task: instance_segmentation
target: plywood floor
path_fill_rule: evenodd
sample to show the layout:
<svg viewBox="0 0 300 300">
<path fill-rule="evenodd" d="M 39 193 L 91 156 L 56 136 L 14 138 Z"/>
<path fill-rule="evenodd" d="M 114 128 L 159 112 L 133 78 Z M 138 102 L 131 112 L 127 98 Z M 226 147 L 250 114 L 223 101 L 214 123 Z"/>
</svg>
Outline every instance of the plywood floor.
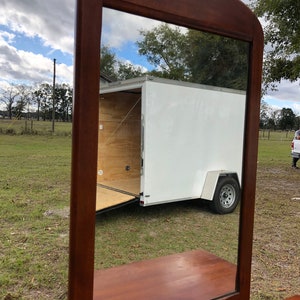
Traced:
<svg viewBox="0 0 300 300">
<path fill-rule="evenodd" d="M 235 288 L 236 266 L 210 253 L 200 250 L 191 251 L 150 260 L 142 261 L 113 268 L 95 271 L 94 280 L 94 300 L 106 299 L 115 300 L 122 300 L 124 299 L 137 300 L 145 299 L 150 300 L 175 300 L 183 299 L 188 300 L 211 299 L 233 292 Z"/>
<path fill-rule="evenodd" d="M 139 182 L 139 178 L 137 179 L 122 180 L 108 181 L 104 181 L 97 185 L 97 194 L 96 207 L 96 211 L 98 211 L 121 204 L 134 199 L 139 196 L 140 190 Z M 125 192 L 119 192 L 124 190 Z M 130 194 L 126 194 L 126 192 Z"/>
</svg>

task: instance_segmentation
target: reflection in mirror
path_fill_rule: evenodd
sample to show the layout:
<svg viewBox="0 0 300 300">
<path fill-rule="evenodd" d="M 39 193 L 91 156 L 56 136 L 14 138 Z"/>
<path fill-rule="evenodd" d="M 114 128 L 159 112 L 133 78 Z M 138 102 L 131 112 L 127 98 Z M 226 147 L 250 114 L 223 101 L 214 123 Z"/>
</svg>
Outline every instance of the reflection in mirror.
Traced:
<svg viewBox="0 0 300 300">
<path fill-rule="evenodd" d="M 208 251 L 235 266 L 237 262 L 239 219 L 239 205 L 242 165 L 244 124 L 248 66 L 248 44 L 235 40 L 131 15 L 104 8 L 102 30 L 98 159 L 95 252 L 95 270 L 103 269 L 132 262 L 198 249 Z M 235 290 L 235 270 L 230 287 L 224 294 Z"/>
</svg>

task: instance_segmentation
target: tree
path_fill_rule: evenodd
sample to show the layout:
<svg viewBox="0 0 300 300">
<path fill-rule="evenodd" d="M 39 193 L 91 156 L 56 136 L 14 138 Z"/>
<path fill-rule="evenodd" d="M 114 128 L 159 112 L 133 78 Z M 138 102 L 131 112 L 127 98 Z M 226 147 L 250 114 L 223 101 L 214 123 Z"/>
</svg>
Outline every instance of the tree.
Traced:
<svg viewBox="0 0 300 300">
<path fill-rule="evenodd" d="M 9 119 L 12 119 L 14 107 L 15 103 L 16 105 L 16 100 L 19 95 L 19 92 L 15 85 L 10 85 L 9 87 L 5 89 L 1 89 L 0 100 L 5 106 L 8 114 Z"/>
<path fill-rule="evenodd" d="M 162 24 L 148 31 L 140 30 L 140 33 L 143 37 L 142 41 L 136 41 L 139 48 L 138 52 L 141 55 L 145 55 L 149 63 L 160 71 L 155 70 L 151 73 L 155 75 L 159 74 L 162 77 L 178 80 L 182 80 L 186 79 L 187 72 L 186 67 L 184 51 L 185 47 L 187 47 L 185 34 L 180 31 L 179 27 L 173 28 L 166 24 Z"/>
<path fill-rule="evenodd" d="M 27 119 L 29 119 L 30 109 L 30 105 L 32 101 L 32 97 L 31 93 L 32 89 L 30 86 L 26 85 L 20 85 L 16 86 L 16 87 L 18 91 L 19 91 L 18 96 L 17 104 L 15 108 L 15 114 L 18 119 L 20 119 L 21 118 L 23 113 L 26 109 L 27 107 Z"/>
<path fill-rule="evenodd" d="M 141 67 L 137 66 L 135 66 L 129 62 L 124 62 L 118 59 L 115 53 L 109 47 L 105 45 L 101 47 L 101 60 L 100 71 L 101 73 L 106 75 L 114 80 L 123 80 L 142 76 L 144 73 Z"/>
<path fill-rule="evenodd" d="M 33 99 L 31 100 L 34 102 L 32 103 L 37 105 L 37 121 L 41 120 L 40 119 L 40 111 L 41 103 L 43 96 L 43 94 L 40 88 L 40 86 L 37 86 L 33 89 L 32 94 Z"/>
<path fill-rule="evenodd" d="M 270 89 L 276 89 L 276 86 L 283 78 L 292 82 L 298 80 L 300 76 L 300 1 L 290 0 L 279 0 L 275 1 L 267 0 L 252 0 L 251 5 L 258 17 L 264 17 L 267 22 L 265 29 L 265 42 L 267 50 L 264 66 L 264 86 L 265 90 Z"/>
<path fill-rule="evenodd" d="M 276 130 L 279 126 L 279 124 L 281 117 L 281 110 L 279 109 L 273 109 L 270 114 L 270 118 L 268 124 L 268 128 Z"/>
<path fill-rule="evenodd" d="M 128 63 L 124 63 L 119 61 L 118 64 L 118 74 L 117 76 L 119 80 L 123 80 L 133 78 L 139 77 L 143 75 L 144 73 L 141 67 L 137 66 L 133 66 L 132 64 Z"/>
<path fill-rule="evenodd" d="M 71 115 L 72 107 L 72 96 L 73 92 L 71 87 L 67 84 L 63 83 L 64 84 L 60 84 L 56 85 L 55 94 L 56 105 L 57 109 L 57 113 L 62 121 L 64 122 L 68 122 Z"/>
<path fill-rule="evenodd" d="M 210 34 L 199 31 L 189 30 L 187 35 L 186 60 L 190 75 L 190 80 L 194 82 L 210 85 L 245 90 L 247 89 L 248 57 L 248 53 L 249 51 L 247 43 L 217 35 Z"/>
<path fill-rule="evenodd" d="M 100 72 L 103 73 L 112 78 L 117 78 L 116 68 L 117 64 L 116 54 L 107 46 L 106 45 L 102 45 L 101 48 L 100 52 L 101 58 Z"/>
<path fill-rule="evenodd" d="M 290 130 L 294 128 L 295 123 L 295 119 L 296 117 L 292 109 L 290 108 L 282 108 L 280 116 L 279 125 L 280 129 L 285 130 L 289 129 Z"/>
<path fill-rule="evenodd" d="M 149 63 L 150 63 L 156 68 L 148 73 L 161 77 L 224 87 L 246 90 L 247 86 L 248 54 L 248 44 L 235 40 L 215 35 L 193 30 L 182 30 L 178 27 L 172 27 L 166 24 L 162 24 L 149 31 L 139 31 L 143 37 L 142 40 L 137 42 L 140 55 L 145 55 Z"/>
<path fill-rule="evenodd" d="M 52 87 L 50 84 L 46 83 L 42 83 L 35 89 L 34 93 L 35 97 L 35 101 L 38 101 L 38 107 L 40 111 L 37 113 L 39 114 L 41 113 L 43 121 L 44 120 L 51 120 L 52 106 Z"/>
<path fill-rule="evenodd" d="M 65 83 L 60 84 L 56 84 L 55 91 L 55 116 L 63 121 L 69 121 L 72 117 L 72 105 L 73 91 L 70 85 Z M 41 112 L 43 120 L 52 120 L 53 101 L 52 96 L 53 96 L 52 85 L 47 83 L 43 83 L 36 87 L 35 87 L 32 93 L 34 98 L 34 102 L 37 106 L 37 117 L 39 121 Z"/>
<path fill-rule="evenodd" d="M 269 123 L 270 117 L 270 108 L 268 104 L 263 100 L 261 101 L 260 110 L 260 128 L 267 128 Z"/>
<path fill-rule="evenodd" d="M 29 118 L 32 107 L 37 108 L 36 113 L 37 119 L 39 122 L 41 115 L 44 121 L 52 119 L 53 101 L 52 85 L 45 83 L 33 86 L 21 85 L 12 85 L 12 84 L 5 89 L 0 89 L 0 101 L 5 105 L 7 112 L 9 118 L 15 117 L 21 119 L 26 111 L 27 109 L 27 118 Z M 70 121 L 72 117 L 72 103 L 73 91 L 70 85 L 65 83 L 57 84 L 55 90 L 55 113 L 56 117 L 63 121 Z"/>
<path fill-rule="evenodd" d="M 26 105 L 26 103 L 24 101 L 20 100 L 18 100 L 16 104 L 13 108 L 13 112 L 17 119 L 20 120 L 22 118 L 22 114 L 25 109 Z"/>
<path fill-rule="evenodd" d="M 261 104 L 260 113 L 260 128 L 265 129 L 265 128 L 270 129 L 277 130 L 275 129 L 287 130 L 291 130 L 299 127 L 299 117 L 297 117 L 291 108 L 274 109 L 269 106 L 266 102 L 262 100 Z"/>
</svg>

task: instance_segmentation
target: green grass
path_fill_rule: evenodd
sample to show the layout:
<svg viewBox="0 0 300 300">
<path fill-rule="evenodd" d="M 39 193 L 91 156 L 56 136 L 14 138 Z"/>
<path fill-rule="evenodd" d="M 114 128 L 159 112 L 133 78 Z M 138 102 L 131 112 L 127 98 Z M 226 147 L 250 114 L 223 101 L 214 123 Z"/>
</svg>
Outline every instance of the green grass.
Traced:
<svg viewBox="0 0 300 300">
<path fill-rule="evenodd" d="M 290 156 L 291 150 L 290 152 L 291 146 L 291 140 L 285 141 L 264 140 L 260 140 L 259 143 L 259 152 L 258 163 L 260 163 L 264 165 L 273 165 L 288 164 L 288 162 L 291 162 L 291 154 Z"/>
<path fill-rule="evenodd" d="M 12 135 L 0 134 L 0 209 L 1 215 L 0 238 L 0 299 L 58 299 L 65 299 L 67 290 L 69 210 L 71 138 L 67 135 Z M 237 232 L 239 212 L 223 216 L 212 214 L 205 203 L 194 201 L 142 208 L 134 204 L 96 216 L 96 236 L 95 265 L 97 269 L 199 248 L 207 250 L 235 263 L 237 250 Z M 283 133 L 272 133 L 272 139 L 260 139 L 259 146 L 256 210 L 253 254 L 252 299 L 282 299 L 293 294 L 299 293 L 299 230 L 297 226 L 299 219 L 299 202 L 290 199 L 299 195 L 300 172 L 291 169 L 290 146 L 291 136 L 283 137 Z"/>
<path fill-rule="evenodd" d="M 140 260 L 153 258 L 170 254 L 201 248 L 216 254 L 223 258 L 232 262 L 236 262 L 237 254 L 237 232 L 239 216 L 238 208 L 233 214 L 225 215 L 220 215 L 212 214 L 205 204 L 194 201 L 155 206 L 147 208 L 139 207 L 135 204 L 104 214 L 98 216 L 96 222 L 96 269 L 109 267 Z"/>
<path fill-rule="evenodd" d="M 300 197 L 299 183 L 300 177 L 300 172 L 291 168 L 290 146 L 293 135 L 291 135 L 286 139 L 272 140 L 259 140 L 259 149 L 256 200 L 256 207 L 254 235 L 252 275 L 252 299 L 284 299 L 289 296 L 300 293 L 299 285 L 300 271 L 299 267 L 300 263 L 300 247 L 299 232 L 300 202 L 292 199 L 295 197 Z M 277 133 L 278 138 L 281 133 Z"/>
<path fill-rule="evenodd" d="M 71 139 L 67 137 L 35 136 L 16 136 L 0 135 L 0 146 L 1 150 L 0 159 L 0 206 L 1 218 L 0 241 L 0 300 L 8 294 L 13 295 L 14 299 L 46 299 L 45 295 L 49 294 L 51 299 L 58 299 L 58 296 L 66 292 L 68 257 L 68 229 L 69 225 L 68 214 L 70 182 L 70 149 Z M 59 213 L 65 211 L 65 216 L 61 217 Z"/>
<path fill-rule="evenodd" d="M 0 119 L 0 134 L 21 135 L 56 135 L 71 136 L 72 124 L 69 122 L 54 122 L 54 134 L 52 131 L 52 122 L 48 121 L 25 120 L 21 120 L 13 119 L 12 120 L 6 119 Z"/>
</svg>

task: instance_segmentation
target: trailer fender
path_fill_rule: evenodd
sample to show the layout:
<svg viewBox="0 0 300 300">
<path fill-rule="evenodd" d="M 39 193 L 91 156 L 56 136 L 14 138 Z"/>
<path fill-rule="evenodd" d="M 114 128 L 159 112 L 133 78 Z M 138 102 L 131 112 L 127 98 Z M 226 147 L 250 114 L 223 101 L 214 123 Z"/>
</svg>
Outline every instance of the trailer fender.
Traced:
<svg viewBox="0 0 300 300">
<path fill-rule="evenodd" d="M 222 214 L 232 213 L 237 206 L 240 200 L 241 195 L 240 186 L 237 173 L 233 172 L 219 171 L 212 171 L 207 173 L 206 179 L 201 197 L 203 199 L 209 200 L 210 207 L 215 213 Z"/>
<path fill-rule="evenodd" d="M 215 191 L 220 177 L 225 177 L 227 176 L 232 177 L 238 181 L 236 182 L 239 182 L 237 173 L 235 172 L 228 171 L 224 170 L 215 170 L 213 171 L 209 171 L 207 172 L 204 184 L 200 198 L 205 200 L 209 200 L 212 201 L 214 197 Z"/>
</svg>

